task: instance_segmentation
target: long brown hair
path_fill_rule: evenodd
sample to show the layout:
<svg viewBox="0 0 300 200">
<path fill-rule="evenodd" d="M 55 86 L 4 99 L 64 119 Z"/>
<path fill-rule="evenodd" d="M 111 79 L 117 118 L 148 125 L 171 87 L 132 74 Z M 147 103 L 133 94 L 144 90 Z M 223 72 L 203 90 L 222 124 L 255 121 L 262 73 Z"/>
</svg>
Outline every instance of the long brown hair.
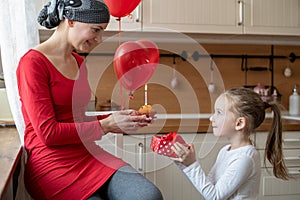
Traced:
<svg viewBox="0 0 300 200">
<path fill-rule="evenodd" d="M 273 112 L 273 118 L 271 128 L 267 138 L 264 156 L 264 164 L 266 167 L 266 159 L 272 164 L 273 168 L 273 174 L 278 178 L 286 180 L 290 177 L 287 170 L 283 157 L 282 142 L 282 128 L 281 113 L 279 108 L 276 103 L 267 103 L 263 101 L 260 96 L 251 89 L 243 88 L 232 88 L 223 93 L 227 98 L 230 103 L 230 109 L 237 117 L 245 117 L 248 122 L 248 126 L 244 129 L 244 133 L 247 134 L 254 133 L 256 128 L 259 127 L 265 118 L 265 109 L 270 108 Z"/>
</svg>

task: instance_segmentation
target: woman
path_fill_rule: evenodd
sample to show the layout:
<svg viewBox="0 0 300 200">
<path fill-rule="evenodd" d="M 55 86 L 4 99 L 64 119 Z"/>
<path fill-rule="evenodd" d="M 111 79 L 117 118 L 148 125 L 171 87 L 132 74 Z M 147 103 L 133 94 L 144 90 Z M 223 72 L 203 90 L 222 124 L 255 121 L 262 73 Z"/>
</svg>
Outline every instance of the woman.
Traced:
<svg viewBox="0 0 300 200">
<path fill-rule="evenodd" d="M 261 124 L 265 118 L 265 109 L 271 108 L 274 114 L 273 121 L 266 143 L 265 158 L 272 164 L 275 177 L 286 180 L 289 178 L 283 157 L 282 148 L 282 130 L 280 110 L 276 104 L 263 102 L 259 95 L 250 89 L 242 88 L 235 88 L 227 91 L 220 95 L 216 101 L 214 114 L 210 119 L 212 123 L 213 134 L 218 137 L 224 137 L 228 138 L 230 144 L 223 147 L 220 151 L 214 165 L 207 176 L 202 169 L 200 164 L 196 159 L 195 149 L 193 145 L 185 146 L 179 143 L 175 143 L 172 149 L 179 157 L 174 159 L 183 172 L 189 179 L 205 199 L 258 199 L 261 166 L 259 153 L 253 145 L 249 137 Z"/>
<path fill-rule="evenodd" d="M 18 85 L 25 125 L 24 140 L 28 158 L 25 170 L 25 184 L 28 191 L 34 199 L 127 199 L 162 199 L 161 193 L 155 186 L 126 163 L 120 159 L 115 157 L 96 145 L 94 141 L 99 139 L 108 132 L 121 133 L 133 133 L 140 127 L 148 125 L 152 120 L 143 115 L 139 116 L 135 110 L 120 111 L 108 116 L 88 117 L 84 115 L 86 106 L 90 100 L 90 89 L 87 78 L 87 70 L 83 59 L 73 51 L 88 53 L 102 42 L 102 34 L 108 23 L 110 15 L 107 7 L 103 2 L 95 0 L 52 0 L 41 11 L 38 19 L 40 24 L 48 28 L 57 27 L 52 36 L 43 43 L 30 50 L 21 58 L 17 71 Z"/>
</svg>

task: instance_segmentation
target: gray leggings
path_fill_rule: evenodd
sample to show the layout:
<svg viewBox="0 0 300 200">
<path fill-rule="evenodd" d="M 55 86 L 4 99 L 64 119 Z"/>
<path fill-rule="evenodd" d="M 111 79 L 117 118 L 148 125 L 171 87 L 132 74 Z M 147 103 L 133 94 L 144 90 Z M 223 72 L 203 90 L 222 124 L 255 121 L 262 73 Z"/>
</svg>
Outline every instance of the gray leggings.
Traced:
<svg viewBox="0 0 300 200">
<path fill-rule="evenodd" d="M 130 166 L 126 165 L 117 170 L 111 178 L 95 193 L 87 200 L 162 200 L 163 198 L 161 193 L 157 187 L 151 182 L 133 168 Z"/>
</svg>

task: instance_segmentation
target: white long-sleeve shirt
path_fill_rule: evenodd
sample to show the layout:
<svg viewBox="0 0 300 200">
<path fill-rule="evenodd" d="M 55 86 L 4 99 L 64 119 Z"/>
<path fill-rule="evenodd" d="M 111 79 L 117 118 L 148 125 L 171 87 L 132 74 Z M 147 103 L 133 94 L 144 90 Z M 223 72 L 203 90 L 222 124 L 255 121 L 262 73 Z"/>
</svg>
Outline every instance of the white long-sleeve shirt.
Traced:
<svg viewBox="0 0 300 200">
<path fill-rule="evenodd" d="M 183 168 L 181 167 L 182 170 L 200 193 L 201 193 L 204 198 L 208 200 L 218 200 L 233 199 L 237 200 L 242 199 L 258 199 L 260 179 L 260 156 L 258 151 L 251 145 L 242 147 L 229 151 L 230 145 L 227 145 L 221 149 L 218 155 L 216 162 L 207 176 L 205 174 L 201 167 L 200 163 L 198 161 L 187 167 Z"/>
</svg>

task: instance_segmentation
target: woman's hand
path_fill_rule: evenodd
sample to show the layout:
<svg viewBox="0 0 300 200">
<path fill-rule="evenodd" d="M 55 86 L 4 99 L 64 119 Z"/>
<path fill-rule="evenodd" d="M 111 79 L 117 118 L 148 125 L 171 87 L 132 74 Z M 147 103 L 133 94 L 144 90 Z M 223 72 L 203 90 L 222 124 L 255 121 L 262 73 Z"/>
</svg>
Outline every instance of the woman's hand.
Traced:
<svg viewBox="0 0 300 200">
<path fill-rule="evenodd" d="M 136 132 L 139 128 L 149 125 L 152 121 L 152 119 L 147 117 L 146 115 L 138 115 L 137 111 L 133 110 L 124 110 L 116 112 L 113 113 L 108 117 L 99 121 L 104 132 L 105 133 L 111 132 L 114 133 L 132 133 Z"/>
<path fill-rule="evenodd" d="M 181 163 L 186 166 L 188 166 L 192 164 L 196 161 L 196 155 L 195 151 L 194 146 L 195 145 L 191 144 L 187 146 L 182 144 L 178 142 L 176 142 L 171 148 L 175 153 L 178 157 L 179 158 L 170 158 L 173 160 Z"/>
</svg>

